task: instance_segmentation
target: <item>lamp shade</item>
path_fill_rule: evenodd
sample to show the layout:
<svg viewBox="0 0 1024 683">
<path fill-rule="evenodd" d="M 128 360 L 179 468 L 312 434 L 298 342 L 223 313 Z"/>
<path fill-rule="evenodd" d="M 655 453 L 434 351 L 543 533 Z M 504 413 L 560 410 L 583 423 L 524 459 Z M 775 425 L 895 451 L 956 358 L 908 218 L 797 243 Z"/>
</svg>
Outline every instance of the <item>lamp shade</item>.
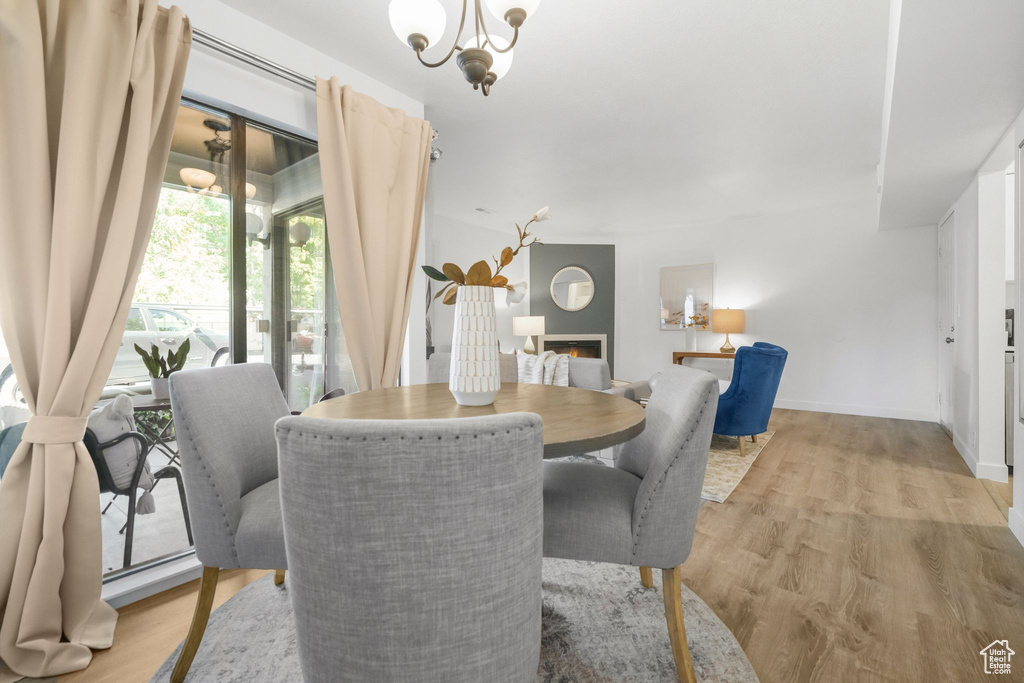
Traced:
<svg viewBox="0 0 1024 683">
<path fill-rule="evenodd" d="M 438 0 L 392 0 L 389 6 L 389 17 L 391 25 L 396 35 L 403 44 L 407 44 L 410 35 L 417 34 L 425 36 L 429 45 L 434 45 L 440 40 L 444 32 L 446 21 L 446 12 Z"/>
<path fill-rule="evenodd" d="M 508 12 L 513 9 L 522 9 L 528 18 L 535 13 L 541 0 L 486 0 L 486 4 L 493 15 L 500 20 L 505 21 L 505 17 Z"/>
<path fill-rule="evenodd" d="M 514 49 L 504 53 L 500 53 L 492 49 L 491 42 L 499 49 L 503 49 L 507 47 L 509 42 L 501 36 L 491 35 L 489 42 L 485 36 L 475 36 L 467 42 L 467 47 L 480 47 L 480 42 L 484 43 L 484 49 L 492 56 L 493 62 L 490 71 L 495 74 L 496 80 L 500 79 L 508 72 L 513 60 Z"/>
<path fill-rule="evenodd" d="M 513 318 L 513 335 L 518 336 L 545 335 L 545 320 L 544 316 L 518 316 Z"/>
<path fill-rule="evenodd" d="M 292 240 L 300 246 L 304 245 L 312 238 L 312 229 L 306 222 L 299 221 L 289 226 L 289 234 Z"/>
<path fill-rule="evenodd" d="M 264 229 L 264 222 L 261 216 L 249 210 L 246 214 L 246 234 L 255 236 L 261 234 Z"/>
<path fill-rule="evenodd" d="M 712 316 L 712 331 L 715 333 L 743 333 L 745 330 L 745 314 L 744 310 L 738 309 L 714 309 Z"/>
<path fill-rule="evenodd" d="M 189 167 L 186 167 L 179 170 L 179 176 L 184 183 L 191 188 L 202 189 L 209 188 L 216 180 L 216 175 L 206 170 Z"/>
</svg>

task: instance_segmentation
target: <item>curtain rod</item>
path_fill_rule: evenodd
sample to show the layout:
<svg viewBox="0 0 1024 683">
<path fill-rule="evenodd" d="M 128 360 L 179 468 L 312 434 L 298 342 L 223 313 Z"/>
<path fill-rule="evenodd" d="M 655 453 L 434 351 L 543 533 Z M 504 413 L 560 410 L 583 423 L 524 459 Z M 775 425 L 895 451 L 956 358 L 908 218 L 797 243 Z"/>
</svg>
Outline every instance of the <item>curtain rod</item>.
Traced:
<svg viewBox="0 0 1024 683">
<path fill-rule="evenodd" d="M 315 79 L 266 59 L 256 54 L 225 41 L 199 29 L 193 28 L 192 33 L 193 41 L 208 48 L 283 79 L 314 91 L 316 90 L 316 83 Z"/>
</svg>

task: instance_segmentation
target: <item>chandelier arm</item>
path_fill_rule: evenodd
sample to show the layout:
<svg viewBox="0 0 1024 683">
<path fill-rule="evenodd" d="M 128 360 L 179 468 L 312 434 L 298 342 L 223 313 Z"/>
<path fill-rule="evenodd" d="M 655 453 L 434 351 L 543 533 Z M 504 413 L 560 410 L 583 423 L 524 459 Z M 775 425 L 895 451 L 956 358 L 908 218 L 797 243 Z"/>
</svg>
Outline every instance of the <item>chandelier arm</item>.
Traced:
<svg viewBox="0 0 1024 683">
<path fill-rule="evenodd" d="M 444 58 L 437 62 L 432 63 L 424 60 L 422 56 L 422 50 L 416 50 L 417 57 L 422 64 L 429 68 L 435 68 L 443 65 L 450 59 L 457 50 L 462 50 L 459 46 L 459 41 L 464 28 L 467 10 L 467 6 L 468 0 L 463 0 L 462 16 L 460 22 L 459 29 L 452 47 Z"/>
<path fill-rule="evenodd" d="M 475 0 L 478 20 L 484 36 L 490 44 L 490 49 L 497 53 L 503 54 L 512 50 L 516 43 L 518 38 L 519 28 L 515 26 L 513 39 L 507 47 L 503 49 L 498 49 L 496 45 L 489 35 L 486 26 L 483 14 L 480 10 L 480 5 L 479 0 Z"/>
<path fill-rule="evenodd" d="M 479 38 L 481 32 L 480 28 L 481 20 L 481 11 L 480 0 L 474 0 L 474 36 L 476 37 L 477 47 L 483 47 Z"/>
</svg>

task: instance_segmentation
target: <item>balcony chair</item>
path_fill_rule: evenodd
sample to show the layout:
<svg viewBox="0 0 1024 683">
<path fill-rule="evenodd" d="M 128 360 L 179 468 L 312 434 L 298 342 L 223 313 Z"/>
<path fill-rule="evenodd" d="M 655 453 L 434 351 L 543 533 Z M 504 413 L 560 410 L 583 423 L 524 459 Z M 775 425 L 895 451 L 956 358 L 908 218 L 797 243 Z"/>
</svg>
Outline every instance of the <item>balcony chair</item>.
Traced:
<svg viewBox="0 0 1024 683">
<path fill-rule="evenodd" d="M 101 442 L 93 429 L 88 428 L 82 438 L 97 473 L 100 493 L 109 493 L 128 497 L 127 521 L 122 531 L 125 535 L 123 558 L 123 568 L 131 567 L 136 519 L 138 512 L 138 494 L 141 480 L 146 469 L 146 458 L 152 447 L 151 442 L 142 434 L 134 430 L 121 433 L 106 441 Z M 129 483 L 119 485 L 109 466 L 107 454 L 125 441 L 134 441 L 137 454 Z M 184 523 L 189 545 L 194 544 L 185 491 L 180 471 L 174 465 L 169 465 L 152 474 L 154 480 L 175 479 L 181 504 Z M 0 432 L 0 478 L 21 440 L 21 436 L 27 423 L 22 423 L 8 428 Z"/>
</svg>

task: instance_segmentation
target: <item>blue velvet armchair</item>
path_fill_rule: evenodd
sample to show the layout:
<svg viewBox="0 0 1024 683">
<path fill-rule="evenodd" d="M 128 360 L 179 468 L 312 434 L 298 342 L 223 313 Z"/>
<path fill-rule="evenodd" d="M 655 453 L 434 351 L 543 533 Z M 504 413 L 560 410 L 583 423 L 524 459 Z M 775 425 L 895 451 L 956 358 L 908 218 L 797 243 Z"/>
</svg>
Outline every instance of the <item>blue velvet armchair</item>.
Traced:
<svg viewBox="0 0 1024 683">
<path fill-rule="evenodd" d="M 714 430 L 716 434 L 738 437 L 740 454 L 745 454 L 745 437 L 749 436 L 756 443 L 756 435 L 766 432 L 774 402 L 788 354 L 782 347 L 764 342 L 757 342 L 753 345 L 737 349 L 731 385 L 719 398 Z"/>
</svg>

